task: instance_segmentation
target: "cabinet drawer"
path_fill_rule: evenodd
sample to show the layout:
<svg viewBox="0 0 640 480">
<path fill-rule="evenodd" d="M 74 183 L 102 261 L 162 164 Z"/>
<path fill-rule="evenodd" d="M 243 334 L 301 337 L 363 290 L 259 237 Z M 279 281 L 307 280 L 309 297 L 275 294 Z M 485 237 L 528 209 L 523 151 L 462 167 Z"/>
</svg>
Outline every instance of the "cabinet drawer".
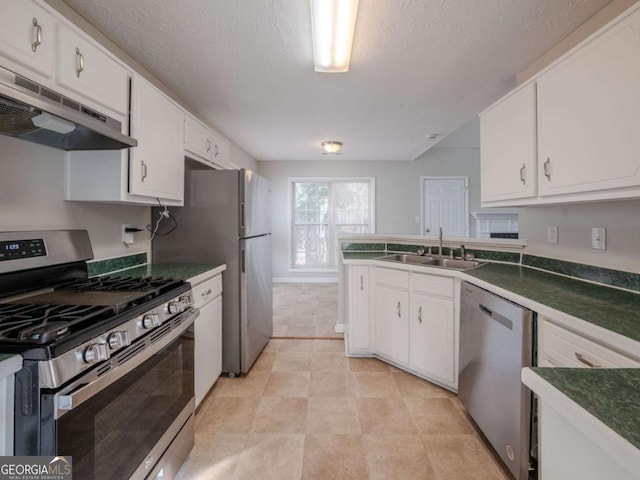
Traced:
<svg viewBox="0 0 640 480">
<path fill-rule="evenodd" d="M 419 292 L 451 298 L 453 296 L 454 288 L 454 280 L 450 278 L 432 275 L 412 273 L 411 281 L 412 289 Z"/>
<path fill-rule="evenodd" d="M 609 368 L 640 368 L 640 363 L 623 355 L 545 320 L 541 324 L 541 337 L 540 342 L 542 351 L 539 357 L 539 366 L 568 367 L 586 367 L 595 366 Z"/>
<path fill-rule="evenodd" d="M 202 308 L 222 293 L 222 275 L 216 275 L 216 276 L 197 285 L 192 288 L 194 303 L 197 308 Z"/>
<path fill-rule="evenodd" d="M 376 283 L 381 284 L 385 284 L 393 287 L 400 288 L 409 289 L 409 272 L 377 267 L 375 273 Z"/>
</svg>

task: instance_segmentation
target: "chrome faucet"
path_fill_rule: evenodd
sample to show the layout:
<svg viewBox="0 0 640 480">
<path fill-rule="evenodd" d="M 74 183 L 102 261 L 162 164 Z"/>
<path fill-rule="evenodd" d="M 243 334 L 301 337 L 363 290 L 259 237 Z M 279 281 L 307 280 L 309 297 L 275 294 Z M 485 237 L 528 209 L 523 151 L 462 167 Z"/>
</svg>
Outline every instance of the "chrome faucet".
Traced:
<svg viewBox="0 0 640 480">
<path fill-rule="evenodd" d="M 461 254 L 461 259 L 464 260 L 465 258 L 465 247 L 462 243 L 460 246 Z"/>
<path fill-rule="evenodd" d="M 443 253 L 443 234 L 442 227 L 439 227 L 439 253 L 442 257 Z"/>
</svg>

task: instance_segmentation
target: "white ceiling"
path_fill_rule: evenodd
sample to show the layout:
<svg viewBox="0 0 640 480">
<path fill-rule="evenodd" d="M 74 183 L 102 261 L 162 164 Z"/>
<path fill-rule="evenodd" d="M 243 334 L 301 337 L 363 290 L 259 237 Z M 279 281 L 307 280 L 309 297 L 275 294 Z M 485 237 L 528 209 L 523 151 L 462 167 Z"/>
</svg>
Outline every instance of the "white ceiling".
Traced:
<svg viewBox="0 0 640 480">
<path fill-rule="evenodd" d="M 320 142 L 334 139 L 344 142 L 341 160 L 414 160 L 439 140 L 428 139 L 431 133 L 449 134 L 514 87 L 516 74 L 607 4 L 610 0 L 360 0 L 350 71 L 339 74 L 315 73 L 313 65 L 309 0 L 64 0 L 195 108 L 224 134 L 258 160 L 321 160 Z"/>
</svg>

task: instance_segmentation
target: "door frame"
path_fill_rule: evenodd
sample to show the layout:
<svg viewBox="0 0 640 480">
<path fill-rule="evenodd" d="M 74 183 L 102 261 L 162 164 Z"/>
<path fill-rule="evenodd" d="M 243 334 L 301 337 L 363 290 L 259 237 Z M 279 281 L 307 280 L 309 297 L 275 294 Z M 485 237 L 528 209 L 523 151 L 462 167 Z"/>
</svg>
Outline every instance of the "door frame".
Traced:
<svg viewBox="0 0 640 480">
<path fill-rule="evenodd" d="M 465 219 L 464 223 L 465 227 L 465 236 L 468 237 L 470 229 L 469 214 L 469 176 L 420 176 L 420 234 L 425 236 L 425 213 L 424 209 L 425 193 L 425 180 L 464 180 L 465 199 L 464 202 L 464 215 Z"/>
</svg>

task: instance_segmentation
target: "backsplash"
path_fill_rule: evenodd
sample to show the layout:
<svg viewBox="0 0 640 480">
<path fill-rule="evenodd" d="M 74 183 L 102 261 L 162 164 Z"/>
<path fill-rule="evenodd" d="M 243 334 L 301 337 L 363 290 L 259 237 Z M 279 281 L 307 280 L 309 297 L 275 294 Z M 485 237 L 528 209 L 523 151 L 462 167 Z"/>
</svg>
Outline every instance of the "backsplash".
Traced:
<svg viewBox="0 0 640 480">
<path fill-rule="evenodd" d="M 88 268 L 88 274 L 90 277 L 109 273 L 133 267 L 147 264 L 147 253 L 139 253 L 130 255 L 103 260 L 88 262 L 87 266 Z"/>
<path fill-rule="evenodd" d="M 491 250 L 471 249 L 466 249 L 465 253 L 473 253 L 476 259 L 517 264 L 571 277 L 577 279 L 598 283 L 609 286 L 633 291 L 640 292 L 640 275 L 633 273 L 544 257 L 517 253 Z M 420 247 L 424 249 L 424 245 L 389 243 L 343 243 L 342 250 L 346 252 L 379 252 L 383 254 L 387 252 L 392 253 L 416 253 Z M 451 249 L 444 246 L 443 255 L 450 255 Z M 461 249 L 453 249 L 454 256 L 461 256 Z"/>
</svg>

